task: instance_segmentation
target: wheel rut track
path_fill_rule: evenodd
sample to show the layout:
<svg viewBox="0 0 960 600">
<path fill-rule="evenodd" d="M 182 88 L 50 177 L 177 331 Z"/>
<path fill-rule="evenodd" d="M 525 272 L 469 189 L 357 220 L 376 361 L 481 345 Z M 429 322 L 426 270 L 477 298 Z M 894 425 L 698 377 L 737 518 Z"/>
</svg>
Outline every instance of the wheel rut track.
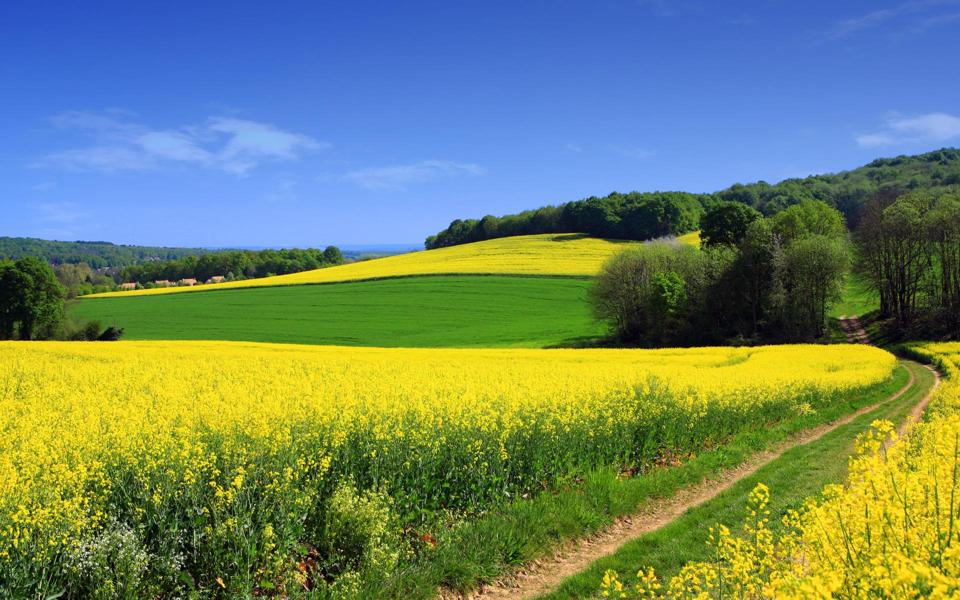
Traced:
<svg viewBox="0 0 960 600">
<path fill-rule="evenodd" d="M 900 398 L 917 384 L 912 370 L 908 367 L 909 379 L 901 389 L 881 401 L 861 408 L 832 422 L 816 426 L 798 433 L 769 449 L 755 454 L 738 466 L 728 469 L 697 484 L 683 488 L 670 497 L 651 500 L 632 514 L 618 519 L 611 525 L 593 535 L 563 544 L 552 556 L 536 560 L 492 583 L 465 594 L 442 589 L 437 596 L 442 600 L 482 600 L 506 598 L 523 599 L 536 598 L 552 591 L 569 577 L 584 570 L 594 561 L 614 553 L 622 546 L 642 536 L 658 530 L 691 509 L 711 500 L 793 448 L 814 442 L 834 430 L 851 422 L 859 417 Z M 908 417 L 897 429 L 901 437 L 918 421 L 940 383 L 940 375 L 931 368 L 935 377 L 934 383 L 914 407 Z"/>
</svg>

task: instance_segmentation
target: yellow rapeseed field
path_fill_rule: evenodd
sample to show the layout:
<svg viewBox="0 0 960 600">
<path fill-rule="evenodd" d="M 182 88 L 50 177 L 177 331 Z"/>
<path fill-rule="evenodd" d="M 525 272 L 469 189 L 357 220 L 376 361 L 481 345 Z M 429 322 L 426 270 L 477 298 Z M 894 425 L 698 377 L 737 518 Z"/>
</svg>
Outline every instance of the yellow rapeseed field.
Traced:
<svg viewBox="0 0 960 600">
<path fill-rule="evenodd" d="M 929 407 L 924 421 L 915 427 L 906 440 L 898 440 L 893 423 L 878 420 L 869 433 L 862 435 L 845 484 L 825 487 L 821 499 L 809 499 L 803 508 L 784 517 L 782 533 L 771 532 L 767 504 L 771 491 L 761 484 L 751 494 L 745 537 L 734 536 L 722 525 L 710 536 L 716 559 L 710 562 L 690 564 L 668 582 L 660 582 L 651 570 L 638 571 L 638 586 L 626 588 L 615 571 L 608 571 L 600 588 L 607 597 L 732 598 L 956 598 L 960 593 L 960 343 L 927 343 L 908 346 L 910 352 L 935 364 L 947 377 Z"/>
<path fill-rule="evenodd" d="M 614 241 L 588 237 L 578 234 L 545 234 L 503 238 L 346 264 L 339 266 L 279 276 L 190 287 L 160 288 L 90 295 L 89 298 L 100 297 L 178 293 L 230 288 L 342 282 L 404 276 L 452 274 L 490 274 L 592 276 L 598 273 L 603 263 L 613 255 L 640 242 Z M 700 239 L 695 233 L 680 238 L 687 243 L 698 244 Z"/>
<path fill-rule="evenodd" d="M 192 590 L 260 590 L 303 575 L 305 555 L 318 562 L 339 546 L 324 541 L 332 534 L 331 514 L 392 514 L 408 525 L 440 512 L 471 514 L 600 466 L 642 465 L 666 451 L 693 452 L 740 432 L 823 407 L 852 392 L 888 380 L 896 361 L 880 349 L 857 346 L 794 346 L 666 350 L 456 350 L 317 347 L 226 342 L 0 343 L 0 352 L 0 597 L 42 597 L 66 589 L 72 597 L 163 597 Z M 344 486 L 381 493 L 387 504 L 343 492 Z"/>
<path fill-rule="evenodd" d="M 700 231 L 695 231 L 677 237 L 677 240 L 683 243 L 688 244 L 695 247 L 701 247 L 701 242 Z"/>
</svg>

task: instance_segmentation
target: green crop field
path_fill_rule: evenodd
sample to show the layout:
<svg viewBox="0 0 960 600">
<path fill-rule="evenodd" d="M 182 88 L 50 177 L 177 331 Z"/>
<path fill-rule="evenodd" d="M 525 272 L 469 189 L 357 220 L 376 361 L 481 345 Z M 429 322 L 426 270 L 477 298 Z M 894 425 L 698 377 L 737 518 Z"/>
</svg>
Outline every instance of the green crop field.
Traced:
<svg viewBox="0 0 960 600">
<path fill-rule="evenodd" d="M 228 290 L 140 297 L 80 299 L 69 310 L 80 319 L 98 319 L 105 325 L 124 327 L 126 339 L 193 339 L 400 347 L 540 347 L 575 344 L 602 335 L 604 329 L 592 319 L 586 297 L 589 281 L 562 277 L 436 276 L 362 282 Z"/>
</svg>

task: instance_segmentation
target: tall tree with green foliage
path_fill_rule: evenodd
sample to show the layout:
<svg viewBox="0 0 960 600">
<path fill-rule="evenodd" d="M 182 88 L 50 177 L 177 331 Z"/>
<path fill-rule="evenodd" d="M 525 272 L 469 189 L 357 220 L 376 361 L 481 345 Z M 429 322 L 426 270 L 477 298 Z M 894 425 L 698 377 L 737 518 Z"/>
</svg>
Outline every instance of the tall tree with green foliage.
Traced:
<svg viewBox="0 0 960 600">
<path fill-rule="evenodd" d="M 927 214 L 925 218 L 926 236 L 932 246 L 931 251 L 935 255 L 938 266 L 939 283 L 934 288 L 938 303 L 944 311 L 944 316 L 952 329 L 960 329 L 960 195 L 948 194 L 940 198 L 936 204 Z"/>
<path fill-rule="evenodd" d="M 909 327 L 917 315 L 920 305 L 925 280 L 932 273 L 932 254 L 925 225 L 926 216 L 932 207 L 933 199 L 928 194 L 920 192 L 901 196 L 892 201 L 886 196 L 877 197 L 864 215 L 857 233 L 861 259 L 870 278 L 871 284 L 881 297 L 882 316 L 892 316 L 901 330 Z"/>
<path fill-rule="evenodd" d="M 330 265 L 339 265 L 343 263 L 344 259 L 342 252 L 337 246 L 327 246 L 323 252 L 323 260 Z"/>
<path fill-rule="evenodd" d="M 930 192 L 915 191 L 904 194 L 887 192 L 875 195 L 868 204 L 856 233 L 860 261 L 859 268 L 880 298 L 880 318 L 892 318 L 894 329 L 901 334 L 912 331 L 913 335 L 955 335 L 960 332 L 960 196 L 951 191 Z"/>
<path fill-rule="evenodd" d="M 789 207 L 774 215 L 770 219 L 773 232 L 779 237 L 781 243 L 788 244 L 795 240 L 808 235 L 819 235 L 834 238 L 844 237 L 847 233 L 843 215 L 838 211 L 822 201 L 814 200 L 806 200 Z"/>
<path fill-rule="evenodd" d="M 51 337 L 55 333 L 56 329 L 63 317 L 65 291 L 58 281 L 51 267 L 41 259 L 33 257 L 25 257 L 16 261 L 0 263 L 0 338 L 11 339 L 15 334 L 22 340 Z"/>
<path fill-rule="evenodd" d="M 808 234 L 782 247 L 775 256 L 774 309 L 779 319 L 780 330 L 787 341 L 804 341 L 816 339 L 824 333 L 827 322 L 827 314 L 830 303 L 839 299 L 843 277 L 848 272 L 849 254 L 845 239 L 817 234 Z"/>
<path fill-rule="evenodd" d="M 707 210 L 700 221 L 700 234 L 702 243 L 706 246 L 727 245 L 737 245 L 744 237 L 750 224 L 762 218 L 762 216 L 758 211 L 747 205 L 739 202 L 722 202 Z"/>
</svg>

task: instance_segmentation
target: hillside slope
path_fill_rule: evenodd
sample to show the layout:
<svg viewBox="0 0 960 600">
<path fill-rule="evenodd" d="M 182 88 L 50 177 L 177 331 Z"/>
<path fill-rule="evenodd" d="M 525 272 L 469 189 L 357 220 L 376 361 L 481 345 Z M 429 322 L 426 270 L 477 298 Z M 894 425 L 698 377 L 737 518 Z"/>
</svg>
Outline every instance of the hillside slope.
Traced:
<svg viewBox="0 0 960 600">
<path fill-rule="evenodd" d="M 881 190 L 936 190 L 960 185 L 960 148 L 943 148 L 938 150 L 917 155 L 878 159 L 858 168 L 839 172 L 786 179 L 775 184 L 762 181 L 746 184 L 736 183 L 715 193 L 659 192 L 612 193 L 603 197 L 591 197 L 498 217 L 488 215 L 482 218 L 455 219 L 447 228 L 426 239 L 426 248 L 443 247 L 513 235 L 569 232 L 578 231 L 605 238 L 644 239 L 668 233 L 686 232 L 696 227 L 703 209 L 719 201 L 736 201 L 752 206 L 768 217 L 804 200 L 820 200 L 842 212 L 850 226 L 857 224 L 861 207 L 870 197 Z"/>
<path fill-rule="evenodd" d="M 542 275 L 588 277 L 597 273 L 604 262 L 611 256 L 638 242 L 607 240 L 587 237 L 581 234 L 549 234 L 504 238 L 440 249 L 405 254 L 280 276 L 191 287 L 161 288 L 91 295 L 84 298 L 125 297 L 208 291 L 223 289 L 346 282 L 423 275 L 494 274 L 503 275 Z"/>
</svg>

